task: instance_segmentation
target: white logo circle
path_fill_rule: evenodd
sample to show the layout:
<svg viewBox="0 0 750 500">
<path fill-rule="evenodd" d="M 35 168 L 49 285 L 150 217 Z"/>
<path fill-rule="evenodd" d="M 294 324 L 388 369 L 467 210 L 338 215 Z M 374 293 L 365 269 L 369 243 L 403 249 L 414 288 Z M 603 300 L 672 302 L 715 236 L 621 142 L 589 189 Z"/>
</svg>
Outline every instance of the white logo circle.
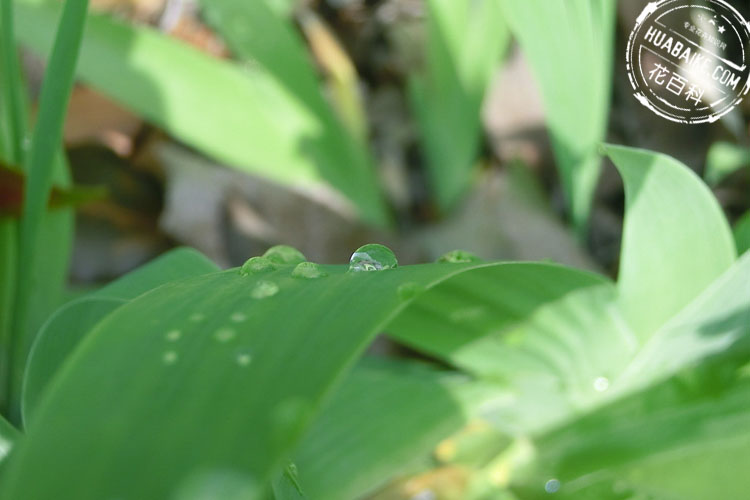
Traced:
<svg viewBox="0 0 750 500">
<path fill-rule="evenodd" d="M 663 0 L 648 4 L 638 18 L 628 41 L 626 59 L 628 74 L 636 99 L 659 116 L 678 123 L 693 124 L 716 121 L 740 103 L 750 88 L 750 26 L 738 11 L 723 0 Z"/>
</svg>

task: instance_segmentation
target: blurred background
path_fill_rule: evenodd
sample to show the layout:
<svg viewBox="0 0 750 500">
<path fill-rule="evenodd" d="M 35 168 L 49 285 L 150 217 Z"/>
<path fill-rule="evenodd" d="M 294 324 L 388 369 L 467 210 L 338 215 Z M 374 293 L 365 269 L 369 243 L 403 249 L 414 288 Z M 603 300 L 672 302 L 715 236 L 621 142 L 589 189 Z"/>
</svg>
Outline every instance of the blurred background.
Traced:
<svg viewBox="0 0 750 500">
<path fill-rule="evenodd" d="M 408 0 L 266 0 L 257 12 L 246 13 L 192 0 L 92 0 L 92 9 L 106 17 L 89 24 L 79 66 L 80 81 L 73 93 L 63 136 L 75 186 L 104 186 L 107 195 L 77 206 L 71 282 L 82 287 L 109 281 L 177 245 L 192 245 L 224 267 L 234 266 L 278 243 L 294 245 L 313 261 L 342 264 L 361 243 L 380 242 L 392 247 L 402 264 L 428 261 L 459 247 L 487 259 L 550 260 L 616 275 L 624 200 L 621 180 L 612 166 L 604 163 L 588 207 L 567 202 L 576 188 L 563 181 L 566 159 L 559 130 L 562 126 L 586 137 L 591 120 L 586 107 L 596 107 L 603 120 L 584 147 L 593 148 L 599 140 L 660 151 L 681 160 L 700 175 L 707 176 L 732 222 L 750 210 L 749 99 L 719 123 L 702 125 L 679 125 L 656 116 L 634 100 L 623 60 L 627 38 L 647 0 L 601 2 L 603 15 L 613 9 L 611 30 L 606 23 L 582 37 L 574 28 L 525 25 L 522 11 L 513 19 L 479 2 Z M 54 7 L 48 2 L 20 2 L 18 32 L 25 45 L 22 62 L 33 97 L 37 95 L 44 71 L 45 25 L 53 33 Z M 255 80 L 252 93 L 239 88 L 237 78 Z M 732 2 L 746 18 L 750 13 L 748 2 Z M 557 64 L 538 62 L 557 49 Z"/>
</svg>

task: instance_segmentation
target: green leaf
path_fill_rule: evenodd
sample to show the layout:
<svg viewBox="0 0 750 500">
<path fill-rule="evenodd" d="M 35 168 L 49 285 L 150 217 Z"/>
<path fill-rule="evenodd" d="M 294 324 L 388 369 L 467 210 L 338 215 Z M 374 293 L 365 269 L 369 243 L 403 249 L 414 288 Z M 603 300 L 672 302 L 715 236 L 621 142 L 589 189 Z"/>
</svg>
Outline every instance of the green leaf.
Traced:
<svg viewBox="0 0 750 500">
<path fill-rule="evenodd" d="M 13 19 L 13 0 L 1 0 L 0 5 L 0 89 L 1 93 L 0 98 L 0 131 L 3 137 L 0 142 L 3 146 L 2 159 L 11 164 L 22 165 L 24 158 L 24 143 L 28 128 L 28 118 L 25 106 L 24 88 L 19 67 L 19 63 L 14 36 L 15 30 Z"/>
<path fill-rule="evenodd" d="M 307 107 L 306 112 L 318 119 L 318 129 L 315 137 L 301 137 L 303 148 L 317 161 L 316 166 L 321 176 L 359 205 L 363 216 L 371 222 L 383 223 L 386 218 L 373 163 L 365 146 L 353 137 L 339 121 L 320 92 L 320 85 L 303 42 L 288 19 L 272 10 L 267 0 L 248 2 L 241 0 L 211 0 L 202 2 L 202 6 L 208 20 L 222 35 L 233 51 L 247 64 L 262 67 L 274 81 L 279 86 L 296 101 Z"/>
<path fill-rule="evenodd" d="M 233 167 L 259 175 L 283 184 L 311 189 L 327 180 L 353 202 L 363 220 L 382 225 L 388 220 L 369 160 L 362 149 L 354 145 L 318 113 L 320 109 L 311 106 L 294 93 L 294 83 L 277 81 L 275 74 L 260 63 L 238 65 L 213 58 L 149 28 L 129 26 L 100 15 L 90 15 L 84 39 L 78 71 L 79 78 L 201 152 Z M 42 55 L 52 42 L 50 34 L 60 3 L 48 0 L 23 0 L 17 4 L 18 39 Z M 292 76 L 298 77 L 302 70 L 292 67 Z M 281 52 L 279 64 L 287 63 Z M 262 13 L 263 7 L 248 7 Z M 248 2 L 254 6 L 262 2 Z"/>
<path fill-rule="evenodd" d="M 472 386 L 464 377 L 423 367 L 412 363 L 368 359 L 355 367 L 310 429 L 295 455 L 295 460 L 305 492 L 309 498 L 324 498 L 329 500 L 358 498 L 383 484 L 389 477 L 405 475 L 410 467 L 427 457 L 439 441 L 459 429 L 473 409 Z"/>
<path fill-rule="evenodd" d="M 501 365 L 499 354 L 493 344 L 502 349 L 504 332 L 510 327 L 528 318 L 530 314 L 545 304 L 552 303 L 577 290 L 607 286 L 608 280 L 594 274 L 545 263 L 509 263 L 504 265 L 489 267 L 481 274 L 465 274 L 436 286 L 416 299 L 413 305 L 391 323 L 388 328 L 389 335 L 410 346 L 437 357 L 471 373 L 488 375 L 496 372 Z"/>
<path fill-rule="evenodd" d="M 50 248 L 50 244 L 59 244 L 62 251 L 60 255 L 66 260 L 70 245 L 71 212 L 45 216 L 49 192 L 56 175 L 55 168 L 62 161 L 59 155 L 63 124 L 72 87 L 76 63 L 86 16 L 87 0 L 71 0 L 65 4 L 58 27 L 54 45 L 46 71 L 41 91 L 38 114 L 27 162 L 27 178 L 22 216 L 19 232 L 18 270 L 14 308 L 10 382 L 10 413 L 12 421 L 20 418 L 20 405 L 21 387 L 26 359 L 36 333 L 36 327 L 43 319 L 33 312 L 51 309 L 50 304 L 44 302 L 56 300 L 53 294 L 31 294 L 42 280 L 49 280 L 53 291 L 61 285 L 66 271 L 55 256 L 45 265 L 41 249 Z"/>
<path fill-rule="evenodd" d="M 625 181 L 626 209 L 618 284 L 623 312 L 633 328 L 643 339 L 691 301 L 734 262 L 736 254 L 730 228 L 716 199 L 697 175 L 673 158 L 648 151 L 609 145 L 605 149 Z"/>
<path fill-rule="evenodd" d="M 404 282 L 427 288 L 460 273 L 485 274 L 487 270 L 506 264 L 436 264 L 370 272 L 347 272 L 347 267 L 324 267 L 329 276 L 312 279 L 292 278 L 292 266 L 282 266 L 270 272 L 242 276 L 235 270 L 171 282 L 135 298 L 100 321 L 81 343 L 46 390 L 25 436 L 14 455 L 0 488 L 2 498 L 109 498 L 164 498 L 206 475 L 222 472 L 234 475 L 243 483 L 266 484 L 291 452 L 323 401 L 359 353 L 382 327 L 410 302 L 396 291 Z"/>
<path fill-rule="evenodd" d="M 30 421 L 43 392 L 60 367 L 88 332 L 103 318 L 126 302 L 145 292 L 170 281 L 191 276 L 197 276 L 218 271 L 218 267 L 199 253 L 191 249 L 184 248 L 171 251 L 89 295 L 70 302 L 56 311 L 41 328 L 30 354 L 26 369 L 22 397 L 22 414 L 25 425 Z"/>
<path fill-rule="evenodd" d="M 411 81 L 411 97 L 425 151 L 431 181 L 440 207 L 445 211 L 456 203 L 469 186 L 479 151 L 481 136 L 481 105 L 494 72 L 509 41 L 509 33 L 503 21 L 497 0 L 483 0 L 472 2 L 449 0 L 429 0 L 427 4 L 427 46 L 426 67 L 423 75 L 414 76 Z"/>
<path fill-rule="evenodd" d="M 125 300 L 92 296 L 75 300 L 65 305 L 53 314 L 41 328 L 30 353 L 26 369 L 22 395 L 22 414 L 24 427 L 28 427 L 29 422 L 33 416 L 42 393 L 66 359 L 88 332 L 103 318 L 126 302 Z"/>
<path fill-rule="evenodd" d="M 750 250 L 750 212 L 747 212 L 736 224 L 734 230 L 734 237 L 738 254 L 743 254 Z"/>
<path fill-rule="evenodd" d="M 697 391 L 672 380 L 643 393 L 602 409 L 546 436 L 537 441 L 535 466 L 527 471 L 523 483 L 516 486 L 516 493 L 523 499 L 549 498 L 544 486 L 552 477 L 561 483 L 555 498 L 583 500 L 592 499 L 600 500 L 634 498 L 647 494 L 649 498 L 697 500 L 708 498 L 744 498 L 748 486 L 744 472 L 750 464 L 750 409 L 747 404 L 750 393 L 750 380 L 744 379 L 725 390 L 711 392 Z"/>
<path fill-rule="evenodd" d="M 615 2 L 608 0 L 503 0 L 504 11 L 512 31 L 535 72 L 541 91 L 546 112 L 546 119 L 572 222 L 581 236 L 585 233 L 594 192 L 599 175 L 601 162 L 597 153 L 598 144 L 604 139 L 607 127 L 611 86 L 612 57 L 614 52 Z"/>
<path fill-rule="evenodd" d="M 718 184 L 725 178 L 741 168 L 750 165 L 750 148 L 748 148 L 725 142 L 717 142 L 712 144 L 708 152 L 704 176 L 707 182 L 712 185 Z"/>
<path fill-rule="evenodd" d="M 0 463 L 4 463 L 6 457 L 7 457 L 15 443 L 20 437 L 19 431 L 0 415 Z"/>
</svg>

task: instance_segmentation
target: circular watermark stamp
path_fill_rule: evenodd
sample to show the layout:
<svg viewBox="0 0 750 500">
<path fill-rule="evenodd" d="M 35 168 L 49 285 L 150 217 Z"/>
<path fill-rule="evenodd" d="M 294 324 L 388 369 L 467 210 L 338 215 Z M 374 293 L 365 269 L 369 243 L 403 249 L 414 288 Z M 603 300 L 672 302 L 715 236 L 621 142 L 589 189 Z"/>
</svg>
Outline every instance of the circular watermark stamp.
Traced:
<svg viewBox="0 0 750 500">
<path fill-rule="evenodd" d="M 638 18 L 628 41 L 626 60 L 629 79 L 635 91 L 634 95 L 638 101 L 658 115 L 674 122 L 689 124 L 714 122 L 733 109 L 750 90 L 750 26 L 738 11 L 724 0 L 663 0 L 648 4 Z"/>
</svg>

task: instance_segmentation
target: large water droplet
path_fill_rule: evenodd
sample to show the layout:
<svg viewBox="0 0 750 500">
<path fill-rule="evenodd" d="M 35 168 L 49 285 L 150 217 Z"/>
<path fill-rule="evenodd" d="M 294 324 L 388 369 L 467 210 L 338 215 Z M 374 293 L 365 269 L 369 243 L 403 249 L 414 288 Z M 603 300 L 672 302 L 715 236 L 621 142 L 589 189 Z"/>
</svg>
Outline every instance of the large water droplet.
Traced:
<svg viewBox="0 0 750 500">
<path fill-rule="evenodd" d="M 214 338 L 218 341 L 224 343 L 229 341 L 235 338 L 236 334 L 235 330 L 231 328 L 220 328 L 214 332 Z"/>
<path fill-rule="evenodd" d="M 545 492 L 550 493 L 555 493 L 559 491 L 561 484 L 559 480 L 553 478 L 553 479 L 548 480 L 545 484 Z"/>
<path fill-rule="evenodd" d="M 273 263 L 265 257 L 259 257 L 255 256 L 247 260 L 240 269 L 240 275 L 245 276 L 273 271 L 275 268 Z"/>
<path fill-rule="evenodd" d="M 399 286 L 397 290 L 398 295 L 401 300 L 408 300 L 414 298 L 425 290 L 423 286 L 417 283 L 413 282 L 407 282 Z"/>
<path fill-rule="evenodd" d="M 318 264 L 311 262 L 300 262 L 294 269 L 291 275 L 294 278 L 310 279 L 314 279 L 322 277 L 327 276 L 327 274 Z"/>
<path fill-rule="evenodd" d="M 393 252 L 388 248 L 379 244 L 369 244 L 361 247 L 352 254 L 350 261 L 349 270 L 354 272 L 367 271 L 377 271 L 396 268 L 398 264 L 397 260 Z"/>
<path fill-rule="evenodd" d="M 266 251 L 263 256 L 271 262 L 275 264 L 284 265 L 288 265 L 297 264 L 305 261 L 307 259 L 300 251 L 293 247 L 286 245 L 276 245 Z"/>
<path fill-rule="evenodd" d="M 269 281 L 262 281 L 257 282 L 252 290 L 250 294 L 252 298 L 259 299 L 270 297 L 274 295 L 279 292 L 279 287 L 276 283 Z"/>
<path fill-rule="evenodd" d="M 602 376 L 595 378 L 593 385 L 595 390 L 599 392 L 603 392 L 607 390 L 609 387 L 610 383 L 608 378 Z"/>
<path fill-rule="evenodd" d="M 438 258 L 437 262 L 442 263 L 463 263 L 480 262 L 481 260 L 479 257 L 469 252 L 461 250 L 454 250 L 449 252 L 448 252 Z"/>
</svg>

